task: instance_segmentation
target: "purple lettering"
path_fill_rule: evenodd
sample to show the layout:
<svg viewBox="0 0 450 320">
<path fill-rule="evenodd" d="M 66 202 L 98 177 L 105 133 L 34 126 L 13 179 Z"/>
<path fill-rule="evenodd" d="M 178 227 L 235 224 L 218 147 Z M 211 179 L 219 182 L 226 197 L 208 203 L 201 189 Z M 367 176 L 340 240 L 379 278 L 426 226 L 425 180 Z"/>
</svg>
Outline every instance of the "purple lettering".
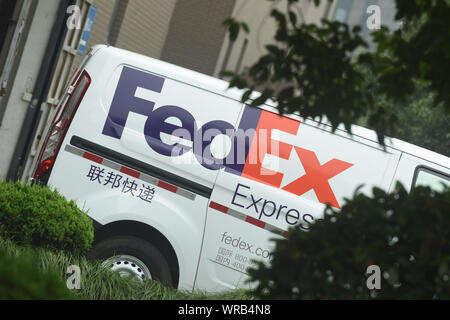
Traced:
<svg viewBox="0 0 450 320">
<path fill-rule="evenodd" d="M 176 136 L 180 138 L 185 138 L 189 135 L 191 142 L 195 131 L 195 119 L 188 111 L 180 107 L 167 105 L 160 107 L 154 110 L 146 122 L 144 129 L 145 137 L 148 144 L 153 150 L 162 155 L 169 156 L 181 155 L 190 150 L 191 147 L 179 143 L 169 144 L 164 143 L 161 139 L 161 133 Z M 181 123 L 181 127 L 167 122 L 166 120 L 172 117 L 179 119 Z M 176 134 L 176 130 L 180 133 L 184 130 L 185 134 Z"/>
<path fill-rule="evenodd" d="M 135 92 L 138 87 L 144 88 L 152 91 L 161 93 L 164 82 L 164 78 L 159 77 L 151 74 L 127 67 L 124 67 L 121 74 L 110 108 L 102 133 L 114 138 L 120 139 L 128 116 L 129 112 L 134 112 L 149 117 L 153 109 L 155 103 L 150 101 L 135 97 Z"/>
</svg>

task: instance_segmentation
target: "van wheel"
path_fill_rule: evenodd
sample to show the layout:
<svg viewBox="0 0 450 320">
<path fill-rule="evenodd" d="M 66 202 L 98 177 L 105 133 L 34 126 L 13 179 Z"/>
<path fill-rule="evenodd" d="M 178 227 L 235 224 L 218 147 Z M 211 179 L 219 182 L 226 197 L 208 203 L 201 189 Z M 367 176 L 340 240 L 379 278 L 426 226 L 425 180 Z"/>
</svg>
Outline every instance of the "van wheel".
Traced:
<svg viewBox="0 0 450 320">
<path fill-rule="evenodd" d="M 139 238 L 131 236 L 114 236 L 103 240 L 95 244 L 87 254 L 87 258 L 91 260 L 103 260 L 103 265 L 112 269 L 110 270 L 117 271 L 122 276 L 129 276 L 134 277 L 140 280 L 156 280 L 167 286 L 172 287 L 174 286 L 169 266 L 165 258 L 157 248 L 152 244 Z"/>
</svg>

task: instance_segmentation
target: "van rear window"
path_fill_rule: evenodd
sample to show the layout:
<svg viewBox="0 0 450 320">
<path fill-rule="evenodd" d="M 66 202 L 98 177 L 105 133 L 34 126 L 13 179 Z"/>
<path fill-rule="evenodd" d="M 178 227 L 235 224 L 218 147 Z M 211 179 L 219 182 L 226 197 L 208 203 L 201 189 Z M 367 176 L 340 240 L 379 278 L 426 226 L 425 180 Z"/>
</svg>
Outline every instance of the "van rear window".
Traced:
<svg viewBox="0 0 450 320">
<path fill-rule="evenodd" d="M 445 187 L 450 188 L 450 177 L 439 172 L 428 169 L 424 167 L 418 167 L 415 173 L 413 183 L 413 188 L 419 186 L 427 186 L 434 190 L 439 192 L 444 191 Z"/>
</svg>

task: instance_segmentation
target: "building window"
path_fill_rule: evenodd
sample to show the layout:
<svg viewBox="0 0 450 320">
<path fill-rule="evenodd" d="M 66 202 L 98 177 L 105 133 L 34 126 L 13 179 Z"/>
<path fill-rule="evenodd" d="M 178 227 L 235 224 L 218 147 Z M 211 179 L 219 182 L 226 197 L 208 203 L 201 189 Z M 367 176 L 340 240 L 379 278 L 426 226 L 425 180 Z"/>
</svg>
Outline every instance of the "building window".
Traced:
<svg viewBox="0 0 450 320">
<path fill-rule="evenodd" d="M 351 9 L 353 4 L 353 0 L 338 0 L 334 13 L 332 21 L 337 21 L 342 23 L 346 23 L 348 19 L 349 15 Z"/>
</svg>

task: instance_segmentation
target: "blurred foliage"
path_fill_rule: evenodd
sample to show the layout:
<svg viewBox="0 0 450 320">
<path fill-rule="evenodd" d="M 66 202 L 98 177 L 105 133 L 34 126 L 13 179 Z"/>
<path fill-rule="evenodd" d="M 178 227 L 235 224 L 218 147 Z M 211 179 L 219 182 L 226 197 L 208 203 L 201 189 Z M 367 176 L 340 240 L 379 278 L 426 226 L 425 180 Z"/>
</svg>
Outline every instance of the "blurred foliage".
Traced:
<svg viewBox="0 0 450 320">
<path fill-rule="evenodd" d="M 435 106 L 435 93 L 431 91 L 429 87 L 415 81 L 413 93 L 402 103 L 389 101 L 385 96 L 381 95 L 373 97 L 375 110 L 384 110 L 383 114 L 386 120 L 391 119 L 397 125 L 384 128 L 379 127 L 386 121 L 379 122 L 376 117 L 371 117 L 372 112 L 370 109 L 367 115 L 359 120 L 357 124 L 370 128 L 376 131 L 382 130 L 388 136 L 397 138 L 439 153 L 450 157 L 450 115 L 446 115 L 442 104 Z M 378 86 L 377 79 L 369 69 L 361 66 L 359 68 L 364 75 L 364 84 L 369 91 Z"/>
<path fill-rule="evenodd" d="M 0 260 L 5 251 L 8 257 L 5 261 L 5 267 L 9 262 L 14 269 L 3 272 L 2 260 L 0 263 L 0 298 L 14 298 L 20 298 L 19 293 L 24 300 L 27 293 L 27 300 L 33 297 L 27 292 L 34 289 L 38 281 L 32 277 L 33 273 L 38 277 L 56 272 L 60 282 L 67 281 L 69 276 L 66 272 L 68 266 L 73 265 L 79 266 L 81 271 L 80 290 L 70 290 L 78 299 L 99 300 L 251 300 L 255 299 L 250 293 L 244 290 L 233 290 L 217 293 L 212 293 L 196 290 L 178 290 L 166 287 L 157 281 L 138 281 L 133 278 L 120 276 L 117 272 L 113 272 L 101 265 L 102 261 L 88 261 L 84 256 L 74 256 L 69 253 L 57 250 L 50 250 L 42 248 L 20 246 L 8 240 L 0 237 Z M 41 299 L 57 299 L 58 297 L 48 290 L 48 295 L 41 294 L 32 296 Z M 27 271 L 27 267 L 34 271 L 27 274 L 16 282 L 9 279 L 17 279 L 12 275 Z M 24 264 L 9 257 L 18 257 L 24 255 L 33 261 Z M 26 264 L 26 268 L 17 268 Z M 57 282 L 52 275 L 52 281 Z M 34 268 L 39 266 L 39 270 Z M 1 278 L 4 273 L 5 277 Z M 59 290 L 59 286 L 55 289 Z"/>
<path fill-rule="evenodd" d="M 436 108 L 446 114 L 450 114 L 450 32 L 450 0 L 396 0 L 397 11 L 395 19 L 403 25 L 398 30 L 392 31 L 384 27 L 371 34 L 377 50 L 368 52 L 366 42 L 361 38 L 359 25 L 350 29 L 347 24 L 322 20 L 322 25 L 306 24 L 300 18 L 298 4 L 301 0 L 287 0 L 287 8 L 285 12 L 273 8 L 271 16 L 278 24 L 273 44 L 266 45 L 266 53 L 242 75 L 227 71 L 222 71 L 222 76 L 230 79 L 230 87 L 245 89 L 241 100 L 255 106 L 260 105 L 272 98 L 276 103 L 280 113 L 292 113 L 297 112 L 303 117 L 319 118 L 326 117 L 335 128 L 342 123 L 350 132 L 352 123 L 357 123 L 363 119 L 377 132 L 379 142 L 384 145 L 384 136 L 395 131 L 396 127 L 406 126 L 401 121 L 403 116 L 415 114 L 393 112 L 394 105 L 411 106 L 408 101 L 417 91 L 417 82 L 422 87 L 427 87 L 430 94 L 419 99 L 428 99 L 430 110 Z M 234 21 L 231 17 L 227 22 L 229 32 L 235 40 L 245 23 Z M 262 94 L 256 99 L 248 100 L 256 87 Z M 373 81 L 366 82 L 364 68 L 373 75 Z M 408 133 L 415 140 L 419 136 L 414 133 Z M 321 1 L 315 0 L 314 4 L 319 5 Z M 246 24 L 244 30 L 249 31 Z"/>
<path fill-rule="evenodd" d="M 35 254 L 30 250 L 25 251 L 17 255 L 13 255 L 4 248 L 0 247 L 0 300 L 11 299 L 23 300 L 36 299 L 48 299 L 52 300 L 59 299 L 78 299 L 77 295 L 67 289 L 65 282 L 59 276 L 58 272 L 52 269 L 48 269 L 44 271 L 39 268 L 38 260 Z"/>
<path fill-rule="evenodd" d="M 326 208 L 324 219 L 312 225 L 308 233 L 297 228 L 291 229 L 288 239 L 275 240 L 276 244 L 270 267 L 261 262 L 254 268 L 249 270 L 251 281 L 259 281 L 254 293 L 258 298 L 269 299 L 368 299 L 372 298 L 387 299 L 450 299 L 450 188 L 440 194 L 426 187 L 419 187 L 412 190 L 410 195 L 401 185 L 397 185 L 396 190 L 389 194 L 377 188 L 373 189 L 373 198 L 356 192 L 353 199 L 347 201 L 339 212 L 330 207 Z M 381 270 L 381 290 L 368 290 L 366 283 L 367 279 L 366 270 L 369 265 L 378 265 Z"/>
<path fill-rule="evenodd" d="M 223 26 L 225 26 L 227 31 L 228 31 L 229 39 L 232 43 L 233 42 L 235 41 L 239 33 L 241 28 L 248 34 L 249 30 L 248 25 L 244 22 L 238 22 L 232 18 L 228 18 L 223 22 Z"/>
<path fill-rule="evenodd" d="M 433 107 L 432 103 L 433 98 L 431 93 L 427 93 L 410 103 L 409 107 L 399 110 L 397 116 L 399 120 L 399 124 L 395 130 L 395 137 L 411 143 L 431 150 L 450 157 L 450 116 L 444 116 L 442 107 Z"/>
</svg>

